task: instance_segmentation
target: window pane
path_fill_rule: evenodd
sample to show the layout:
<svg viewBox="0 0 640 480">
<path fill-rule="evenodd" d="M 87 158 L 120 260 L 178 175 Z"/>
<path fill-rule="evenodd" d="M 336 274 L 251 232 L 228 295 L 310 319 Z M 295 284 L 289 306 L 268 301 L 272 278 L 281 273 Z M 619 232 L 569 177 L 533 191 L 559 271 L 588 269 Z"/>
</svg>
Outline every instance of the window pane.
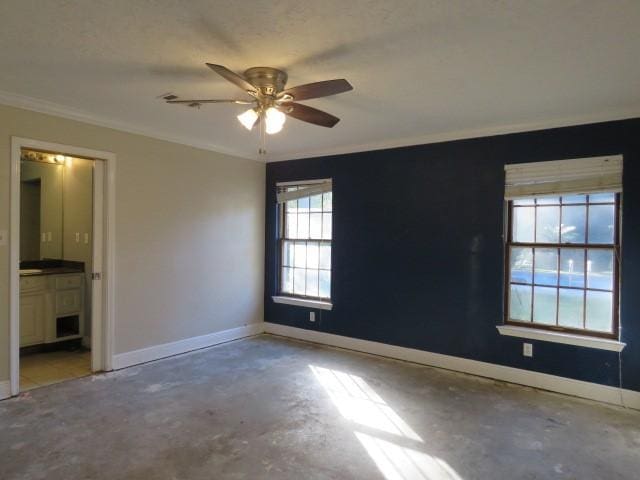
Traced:
<svg viewBox="0 0 640 480">
<path fill-rule="evenodd" d="M 532 283 L 532 270 L 533 252 L 531 248 L 519 248 L 515 247 L 511 249 L 510 259 L 511 267 L 511 281 L 519 283 Z"/>
<path fill-rule="evenodd" d="M 288 238 L 297 238 L 297 214 L 286 214 L 286 229 L 285 236 Z"/>
<path fill-rule="evenodd" d="M 517 285 L 511 285 L 510 287 L 509 318 L 518 321 L 531 321 L 531 311 L 532 287 Z"/>
<path fill-rule="evenodd" d="M 535 207 L 513 207 L 513 242 L 534 242 L 534 236 Z"/>
<path fill-rule="evenodd" d="M 291 200 L 286 202 L 286 212 L 289 213 L 297 213 L 297 200 Z"/>
<path fill-rule="evenodd" d="M 281 287 L 283 293 L 293 293 L 293 268 L 282 268 L 282 283 Z"/>
<path fill-rule="evenodd" d="M 322 270 L 319 273 L 319 296 L 325 298 L 330 298 L 330 294 L 331 282 L 330 272 Z"/>
<path fill-rule="evenodd" d="M 609 332 L 613 331 L 612 323 L 613 309 L 613 294 L 609 292 L 587 291 L 586 304 L 586 328 L 590 330 Z"/>
<path fill-rule="evenodd" d="M 306 272 L 306 296 L 318 296 L 318 285 L 319 271 L 315 269 L 308 269 Z"/>
<path fill-rule="evenodd" d="M 589 207 L 589 228 L 588 239 L 589 243 L 599 243 L 612 244 L 614 239 L 614 205 L 595 205 Z"/>
<path fill-rule="evenodd" d="M 553 207 L 545 206 L 543 207 L 537 207 L 536 228 L 536 242 L 551 243 L 559 243 L 559 219 L 560 207 L 555 206 Z"/>
<path fill-rule="evenodd" d="M 560 255 L 560 265 L 559 282 L 560 286 L 580 287 L 584 287 L 585 251 L 582 249 L 570 249 L 562 248 Z"/>
<path fill-rule="evenodd" d="M 576 328 L 583 328 L 584 294 L 583 290 L 566 289 L 560 288 L 559 291 L 559 301 L 558 324 L 565 327 Z"/>
<path fill-rule="evenodd" d="M 615 201 L 615 194 L 613 193 L 600 193 L 598 194 L 593 194 L 589 195 L 589 202 L 592 203 L 614 203 Z"/>
<path fill-rule="evenodd" d="M 294 293 L 300 295 L 305 295 L 306 289 L 306 273 L 305 269 L 295 268 L 294 271 Z"/>
<path fill-rule="evenodd" d="M 587 255 L 587 287 L 592 288 L 608 290 L 613 290 L 613 253 L 611 250 L 589 249 Z"/>
<path fill-rule="evenodd" d="M 298 207 L 299 213 L 308 213 L 309 211 L 310 201 L 309 197 L 306 197 L 298 199 Z"/>
<path fill-rule="evenodd" d="M 524 206 L 529 205 L 534 205 L 535 203 L 535 199 L 531 198 L 525 198 L 523 199 L 519 199 L 513 200 L 513 204 L 516 205 Z"/>
<path fill-rule="evenodd" d="M 309 237 L 312 238 L 317 239 L 321 238 L 322 222 L 322 213 L 310 213 L 310 226 Z"/>
<path fill-rule="evenodd" d="M 323 209 L 325 212 L 328 211 L 332 211 L 332 192 L 325 192 L 323 195 Z"/>
<path fill-rule="evenodd" d="M 305 239 L 309 237 L 309 213 L 302 214 L 298 213 L 298 234 L 297 238 Z"/>
<path fill-rule="evenodd" d="M 283 257 L 282 261 L 284 266 L 294 266 L 294 243 L 290 241 L 285 241 L 283 248 L 284 248 Z"/>
<path fill-rule="evenodd" d="M 544 197 L 540 198 L 537 198 L 535 202 L 539 205 L 547 205 L 551 204 L 556 205 L 560 203 L 560 198 L 558 197 Z"/>
<path fill-rule="evenodd" d="M 332 232 L 331 213 L 323 213 L 322 230 L 322 239 L 331 239 L 332 237 Z"/>
<path fill-rule="evenodd" d="M 306 246 L 304 242 L 295 242 L 295 247 L 294 262 L 295 260 L 294 266 L 298 268 L 306 268 Z"/>
<path fill-rule="evenodd" d="M 562 206 L 561 243 L 585 243 L 586 221 L 586 206 Z"/>
<path fill-rule="evenodd" d="M 318 268 L 319 264 L 319 247 L 317 242 L 308 242 L 306 251 L 307 255 L 307 265 L 306 263 L 307 268 Z"/>
<path fill-rule="evenodd" d="M 567 196 L 563 196 L 562 199 L 562 203 L 565 204 L 583 204 L 587 202 L 587 198 L 586 195 L 569 195 Z"/>
<path fill-rule="evenodd" d="M 320 212 L 322 209 L 322 196 L 320 193 L 319 195 L 315 195 L 310 197 L 310 211 L 313 212 Z"/>
<path fill-rule="evenodd" d="M 534 287 L 533 321 L 536 323 L 556 325 L 557 292 L 555 288 L 543 287 Z"/>
<path fill-rule="evenodd" d="M 320 247 L 320 254 L 319 263 L 320 263 L 319 267 L 322 269 L 329 270 L 331 269 L 331 245 L 321 244 Z"/>
<path fill-rule="evenodd" d="M 558 250 L 554 248 L 535 248 L 535 260 L 534 283 L 542 285 L 557 285 L 558 281 Z"/>
</svg>

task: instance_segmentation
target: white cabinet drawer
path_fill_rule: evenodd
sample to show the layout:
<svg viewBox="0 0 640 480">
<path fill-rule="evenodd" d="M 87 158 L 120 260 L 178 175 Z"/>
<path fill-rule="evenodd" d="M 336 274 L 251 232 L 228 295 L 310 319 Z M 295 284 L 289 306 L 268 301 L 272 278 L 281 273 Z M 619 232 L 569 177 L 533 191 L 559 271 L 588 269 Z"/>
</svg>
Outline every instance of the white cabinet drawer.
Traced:
<svg viewBox="0 0 640 480">
<path fill-rule="evenodd" d="M 63 314 L 76 313 L 80 311 L 81 307 L 81 289 L 76 289 L 74 290 L 56 291 L 55 302 L 56 315 Z"/>
<path fill-rule="evenodd" d="M 63 276 L 56 276 L 55 281 L 55 286 L 56 290 L 65 289 L 76 288 L 80 288 L 82 281 L 82 275 L 65 275 Z"/>
<path fill-rule="evenodd" d="M 46 286 L 47 276 L 24 276 L 20 278 L 20 292 L 44 290 Z"/>
</svg>

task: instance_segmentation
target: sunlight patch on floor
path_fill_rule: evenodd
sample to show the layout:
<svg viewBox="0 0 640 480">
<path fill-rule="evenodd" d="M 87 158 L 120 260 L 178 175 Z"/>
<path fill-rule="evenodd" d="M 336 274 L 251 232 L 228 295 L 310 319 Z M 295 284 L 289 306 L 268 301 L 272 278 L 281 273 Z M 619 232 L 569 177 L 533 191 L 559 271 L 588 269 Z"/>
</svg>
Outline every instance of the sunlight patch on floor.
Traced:
<svg viewBox="0 0 640 480">
<path fill-rule="evenodd" d="M 425 447 L 424 441 L 361 377 L 336 370 L 310 365 L 309 367 L 318 381 L 322 385 L 342 416 L 355 424 L 354 433 L 385 478 L 390 480 L 463 480 L 445 461 L 418 450 Z M 388 438 L 398 437 L 400 444 L 392 442 Z M 406 443 L 415 444 L 415 448 L 406 447 Z M 386 438 L 381 438 L 371 433 L 373 431 Z M 361 432 L 363 426 L 368 433 Z"/>
</svg>

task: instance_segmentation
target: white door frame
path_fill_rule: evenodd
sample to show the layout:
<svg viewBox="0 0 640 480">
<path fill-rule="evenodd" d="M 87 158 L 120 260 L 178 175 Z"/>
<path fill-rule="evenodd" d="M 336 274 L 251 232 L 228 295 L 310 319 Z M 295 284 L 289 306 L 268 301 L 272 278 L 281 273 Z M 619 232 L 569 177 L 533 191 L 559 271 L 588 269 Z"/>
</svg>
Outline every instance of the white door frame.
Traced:
<svg viewBox="0 0 640 480">
<path fill-rule="evenodd" d="M 108 371 L 113 369 L 114 296 L 115 262 L 115 180 L 116 158 L 114 153 L 18 137 L 11 137 L 11 144 L 10 251 L 10 326 L 9 330 L 10 350 L 10 377 L 11 395 L 17 395 L 19 391 L 19 300 L 20 289 L 19 266 L 20 222 L 20 160 L 22 148 L 30 148 L 92 159 L 102 162 L 104 168 L 100 168 L 100 174 L 95 177 L 99 182 L 99 177 L 103 177 L 102 188 L 94 186 L 94 218 L 102 216 L 103 222 L 94 222 L 93 247 L 94 259 L 102 260 L 102 270 L 93 270 L 101 273 L 102 280 L 93 282 L 92 296 L 103 308 L 92 307 L 92 371 Z M 101 209 L 96 216 L 96 209 Z"/>
</svg>

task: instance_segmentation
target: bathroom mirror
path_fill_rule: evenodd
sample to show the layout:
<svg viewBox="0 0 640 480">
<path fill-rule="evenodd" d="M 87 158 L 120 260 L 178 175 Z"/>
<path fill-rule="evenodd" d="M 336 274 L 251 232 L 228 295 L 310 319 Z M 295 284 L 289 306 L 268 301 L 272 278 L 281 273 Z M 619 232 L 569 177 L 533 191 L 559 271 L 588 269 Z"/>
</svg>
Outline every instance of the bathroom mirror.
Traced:
<svg viewBox="0 0 640 480">
<path fill-rule="evenodd" d="M 63 186 L 64 164 L 26 159 L 24 154 L 21 160 L 20 245 L 20 261 L 29 261 L 47 259 L 63 259 Z"/>
</svg>

